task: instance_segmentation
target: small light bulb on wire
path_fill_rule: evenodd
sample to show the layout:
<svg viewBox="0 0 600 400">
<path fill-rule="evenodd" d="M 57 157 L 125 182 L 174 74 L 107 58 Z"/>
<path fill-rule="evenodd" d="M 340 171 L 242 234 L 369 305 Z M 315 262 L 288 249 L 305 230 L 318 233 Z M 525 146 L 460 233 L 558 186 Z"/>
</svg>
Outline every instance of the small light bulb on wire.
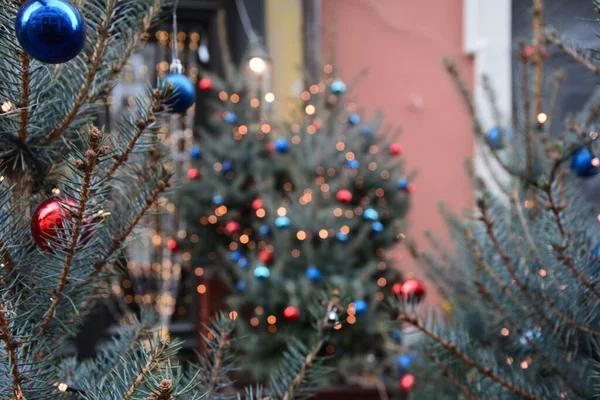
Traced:
<svg viewBox="0 0 600 400">
<path fill-rule="evenodd" d="M 266 67 L 266 63 L 264 59 L 260 57 L 252 57 L 249 61 L 249 67 L 254 73 L 261 74 L 265 71 Z"/>
</svg>

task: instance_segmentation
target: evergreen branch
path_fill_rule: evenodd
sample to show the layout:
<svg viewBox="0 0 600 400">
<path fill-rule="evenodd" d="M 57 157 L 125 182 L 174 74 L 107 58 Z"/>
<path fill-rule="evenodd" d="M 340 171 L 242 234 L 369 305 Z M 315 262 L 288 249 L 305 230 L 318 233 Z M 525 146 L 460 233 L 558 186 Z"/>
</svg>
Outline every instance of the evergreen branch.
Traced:
<svg viewBox="0 0 600 400">
<path fill-rule="evenodd" d="M 3 264 L 3 268 L 5 268 L 9 275 L 10 274 L 14 271 L 14 261 L 13 261 L 11 256 L 7 249 L 4 247 L 6 246 L 4 242 L 0 238 L 0 260 L 1 260 Z"/>
<path fill-rule="evenodd" d="M 600 77 L 600 68 L 587 59 L 583 54 L 565 44 L 558 36 L 558 32 L 556 30 L 552 30 L 545 34 L 545 38 L 574 60 L 582 65 L 596 75 Z"/>
<path fill-rule="evenodd" d="M 492 372 L 492 368 L 483 366 L 459 349 L 457 347 L 455 343 L 449 342 L 433 332 L 421 323 L 416 317 L 412 317 L 402 311 L 399 314 L 398 319 L 407 323 L 413 326 L 456 356 L 481 373 L 508 390 L 526 399 L 533 400 L 540 400 L 542 399 L 513 384 Z"/>
<path fill-rule="evenodd" d="M 206 400 L 209 400 L 218 387 L 220 379 L 221 371 L 221 366 L 223 361 L 224 349 L 230 346 L 230 333 L 232 332 L 225 327 L 224 331 L 219 332 L 216 350 L 211 368 L 211 373 L 209 381 L 207 388 Z"/>
<path fill-rule="evenodd" d="M 89 148 L 86 152 L 87 160 L 84 167 L 83 183 L 81 187 L 78 207 L 74 216 L 75 224 L 71 234 L 70 242 L 69 246 L 66 250 L 66 257 L 60 274 L 58 287 L 55 291 L 49 308 L 45 315 L 40 328 L 41 333 L 46 331 L 54 317 L 56 308 L 60 301 L 68 281 L 68 277 L 74 258 L 79 237 L 82 231 L 82 227 L 84 223 L 84 214 L 86 210 L 86 204 L 90 196 L 90 190 L 92 175 L 101 151 L 99 147 L 101 136 L 101 132 L 93 126 L 90 130 Z"/>
<path fill-rule="evenodd" d="M 600 100 L 597 100 L 590 109 L 587 117 L 586 118 L 584 126 L 588 127 L 593 123 L 596 118 L 597 120 L 599 113 L 600 115 Z"/>
<path fill-rule="evenodd" d="M 533 0 L 532 33 L 533 31 L 535 53 L 532 60 L 533 64 L 533 108 L 536 116 L 543 111 L 543 88 L 544 66 L 543 43 L 543 7 L 542 0 Z"/>
<path fill-rule="evenodd" d="M 444 376 L 458 389 L 470 400 L 477 400 L 476 396 L 468 390 L 468 388 L 464 385 L 449 371 L 447 367 L 443 365 L 439 358 L 427 351 L 428 358 L 435 364 L 439 371 L 442 376 Z"/>
<path fill-rule="evenodd" d="M 289 400 L 293 399 L 295 393 L 303 382 L 309 369 L 315 361 L 317 354 L 320 350 L 324 342 L 324 337 L 321 336 L 317 342 L 313 346 L 310 351 L 306 356 L 299 371 L 298 371 L 282 397 L 282 400 Z"/>
<path fill-rule="evenodd" d="M 131 400 L 139 387 L 144 381 L 149 373 L 157 366 L 161 356 L 164 350 L 164 342 L 160 341 L 160 346 L 156 346 L 153 352 L 149 356 L 145 364 L 139 373 L 129 387 L 127 393 L 123 396 L 122 400 Z"/>
<path fill-rule="evenodd" d="M 524 133 L 526 152 L 526 168 L 527 178 L 531 180 L 533 179 L 533 141 L 531 127 L 532 116 L 530 114 L 531 111 L 529 93 L 529 75 L 526 60 L 522 58 L 521 63 L 521 86 L 524 114 Z M 523 45 L 521 45 L 521 53 L 523 53 Z"/>
<path fill-rule="evenodd" d="M 8 354 L 10 368 L 10 372 L 12 380 L 13 392 L 14 400 L 26 400 L 22 388 L 22 378 L 20 373 L 17 352 L 18 344 L 12 339 L 9 323 L 4 314 L 11 311 L 4 307 L 3 303 L 0 300 L 0 339 L 5 343 L 6 351 Z"/>
<path fill-rule="evenodd" d="M 552 117 L 555 113 L 558 97 L 558 93 L 561 86 L 564 82 L 566 77 L 566 72 L 563 70 L 558 70 L 554 74 L 550 91 L 550 101 L 547 114 L 549 116 L 547 121 L 544 126 L 545 130 L 546 131 L 542 131 L 540 136 L 542 140 L 547 153 L 550 153 L 551 148 L 549 143 L 547 141 L 547 136 L 545 132 L 550 132 L 553 118 Z M 588 125 L 586 122 L 586 126 Z"/>
<path fill-rule="evenodd" d="M 25 142 L 27 137 L 27 128 L 29 116 L 29 99 L 31 91 L 30 82 L 30 71 L 31 57 L 23 51 L 21 55 L 21 101 L 19 105 L 20 110 L 19 121 L 19 139 L 23 142 Z"/>
<path fill-rule="evenodd" d="M 85 104 L 97 73 L 99 71 L 107 45 L 109 36 L 109 29 L 118 0 L 107 0 L 104 12 L 104 17 L 101 25 L 97 27 L 98 35 L 98 39 L 94 47 L 94 51 L 88 65 L 88 69 L 85 74 L 83 83 L 74 101 L 69 110 L 57 127 L 52 130 L 42 141 L 48 143 L 52 142 L 62 135 L 62 133 L 68 129 L 70 125 L 77 116 L 81 107 Z"/>
</svg>

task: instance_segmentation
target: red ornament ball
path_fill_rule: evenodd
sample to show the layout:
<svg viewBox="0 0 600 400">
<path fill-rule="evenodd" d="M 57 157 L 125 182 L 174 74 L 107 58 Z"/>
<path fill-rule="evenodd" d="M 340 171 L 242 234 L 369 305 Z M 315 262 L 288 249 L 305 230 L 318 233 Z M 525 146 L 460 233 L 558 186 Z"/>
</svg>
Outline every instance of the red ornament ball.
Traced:
<svg viewBox="0 0 600 400">
<path fill-rule="evenodd" d="M 283 314 L 286 320 L 289 321 L 295 321 L 299 319 L 299 310 L 295 307 L 293 306 L 289 306 L 284 309 Z"/>
<path fill-rule="evenodd" d="M 421 302 L 425 295 L 425 289 L 422 283 L 415 279 L 410 279 L 401 284 L 394 284 L 392 288 L 392 293 L 397 296 L 404 301 L 412 301 Z"/>
<path fill-rule="evenodd" d="M 403 390 L 409 390 L 413 387 L 415 383 L 415 379 L 413 375 L 411 374 L 406 374 L 400 378 L 400 385 Z"/>
<path fill-rule="evenodd" d="M 260 199 L 256 199 L 252 201 L 251 206 L 254 211 L 258 210 L 264 207 L 264 204 L 262 200 Z"/>
<path fill-rule="evenodd" d="M 173 252 L 177 251 L 178 247 L 178 244 L 176 240 L 174 239 L 168 239 L 166 243 L 168 249 L 172 252 Z"/>
<path fill-rule="evenodd" d="M 64 235 L 64 229 L 66 229 L 65 221 L 71 221 L 73 217 L 72 213 L 76 211 L 78 204 L 72 199 L 65 196 L 59 196 L 48 199 L 38 206 L 33 215 L 31 223 L 31 231 L 34 240 L 41 249 L 48 252 L 52 251 L 52 244 L 58 243 L 60 237 Z"/>
<path fill-rule="evenodd" d="M 401 144 L 397 143 L 392 143 L 394 144 L 390 144 L 389 149 L 389 153 L 392 155 L 401 155 L 403 148 Z"/>
<path fill-rule="evenodd" d="M 258 254 L 257 256 L 258 260 L 262 262 L 263 264 L 267 264 L 267 265 L 272 263 L 274 258 L 273 253 L 266 250 L 261 250 Z"/>
<path fill-rule="evenodd" d="M 241 226 L 239 222 L 235 221 L 229 221 L 225 226 L 227 233 L 231 234 L 239 232 L 241 230 Z"/>
<path fill-rule="evenodd" d="M 346 204 L 351 202 L 352 200 L 352 194 L 349 190 L 343 189 L 339 191 L 338 191 L 336 195 L 336 199 L 340 202 Z"/>
<path fill-rule="evenodd" d="M 407 186 L 406 191 L 409 193 L 414 193 L 416 191 L 416 187 L 414 183 L 411 183 Z"/>
<path fill-rule="evenodd" d="M 187 172 L 187 177 L 191 180 L 195 180 L 199 178 L 200 177 L 200 173 L 198 169 L 196 168 L 190 168 Z"/>
<path fill-rule="evenodd" d="M 206 92 L 209 91 L 211 91 L 213 88 L 213 83 L 211 79 L 207 78 L 201 78 L 198 84 L 199 89 Z"/>
</svg>

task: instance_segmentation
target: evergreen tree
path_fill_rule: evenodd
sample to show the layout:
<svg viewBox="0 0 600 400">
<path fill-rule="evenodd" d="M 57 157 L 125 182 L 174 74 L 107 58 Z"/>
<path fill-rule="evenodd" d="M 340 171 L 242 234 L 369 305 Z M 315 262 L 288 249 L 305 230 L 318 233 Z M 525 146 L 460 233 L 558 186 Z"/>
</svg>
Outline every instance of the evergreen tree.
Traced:
<svg viewBox="0 0 600 400">
<path fill-rule="evenodd" d="M 76 335 L 83 316 L 100 300 L 111 294 L 113 281 L 122 273 L 118 268 L 124 247 L 138 223 L 170 186 L 171 174 L 165 162 L 169 154 L 157 133 L 165 111 L 180 108 L 185 94 L 178 85 L 188 79 L 179 73 L 168 83 L 140 94 L 110 132 L 94 126 L 99 105 L 105 101 L 121 70 L 163 11 L 163 0 L 93 0 L 72 4 L 65 0 L 33 0 L 21 3 L 3 0 L 0 7 L 1 98 L 0 133 L 0 266 L 0 392 L 3 397 L 17 400 L 56 398 L 117 399 L 187 399 L 236 397 L 225 376 L 235 360 L 229 351 L 233 327 L 230 318 L 218 317 L 207 338 L 208 350 L 200 365 L 187 368 L 194 373 L 187 376 L 175 358 L 180 344 L 158 329 L 158 317 L 152 312 L 124 315 L 117 334 L 93 359 L 65 358 L 68 341 Z M 290 399 L 306 397 L 304 386 L 313 391 L 312 375 L 324 375 L 315 356 L 331 329 L 324 312 L 338 300 L 333 299 L 315 308 L 314 336 L 302 343 L 294 342 L 287 347 L 279 373 L 262 388 L 250 389 L 237 397 Z"/>
<path fill-rule="evenodd" d="M 597 306 L 600 293 L 598 286 L 598 215 L 597 198 L 590 201 L 589 186 L 593 186 L 599 165 L 595 141 L 600 105 L 597 94 L 592 97 L 589 106 L 563 123 L 553 118 L 563 76 L 562 72 L 550 79 L 544 79 L 548 54 L 571 58 L 598 76 L 600 71 L 593 51 L 579 51 L 567 44 L 556 31 L 543 24 L 542 0 L 533 0 L 532 41 L 519 45 L 517 77 L 520 83 L 512 125 L 502 120 L 497 109 L 493 108 L 497 126 L 486 132 L 478 117 L 471 94 L 452 61 L 446 62 L 446 68 L 457 85 L 471 115 L 476 138 L 483 147 L 482 159 L 490 174 L 487 178 L 476 178 L 476 207 L 463 221 L 444 209 L 455 245 L 454 251 L 447 250 L 433 234 L 428 235 L 437 252 L 416 253 L 425 269 L 452 306 L 451 314 L 441 316 L 433 313 L 425 317 L 411 302 L 394 302 L 400 323 L 411 325 L 424 334 L 423 358 L 432 369 L 448 378 L 460 398 L 588 399 L 598 395 L 596 382 L 600 321 Z M 494 108 L 494 94 L 488 81 L 486 91 Z M 590 22 L 572 21 L 582 25 Z"/>
</svg>

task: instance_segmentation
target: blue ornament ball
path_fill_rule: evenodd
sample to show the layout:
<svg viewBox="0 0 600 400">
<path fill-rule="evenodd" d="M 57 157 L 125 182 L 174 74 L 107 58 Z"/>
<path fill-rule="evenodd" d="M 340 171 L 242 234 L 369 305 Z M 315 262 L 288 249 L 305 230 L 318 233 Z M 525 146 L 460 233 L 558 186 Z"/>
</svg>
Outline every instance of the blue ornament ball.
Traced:
<svg viewBox="0 0 600 400">
<path fill-rule="evenodd" d="M 348 160 L 346 163 L 347 166 L 352 169 L 358 169 L 360 164 L 358 163 L 360 162 L 354 159 L 352 160 Z"/>
<path fill-rule="evenodd" d="M 269 269 L 265 266 L 259 266 L 254 269 L 254 275 L 257 279 L 264 280 L 269 278 L 271 273 Z"/>
<path fill-rule="evenodd" d="M 384 226 L 381 222 L 377 221 L 376 221 L 372 223 L 372 227 L 371 228 L 373 232 L 379 233 L 383 231 L 384 230 Z"/>
<path fill-rule="evenodd" d="M 260 226 L 259 227 L 259 234 L 263 236 L 267 236 L 270 235 L 271 231 L 270 227 L 268 225 L 264 224 Z"/>
<path fill-rule="evenodd" d="M 361 315 L 367 312 L 368 308 L 368 305 L 366 301 L 362 300 L 357 300 L 354 302 L 354 306 L 356 315 Z"/>
<path fill-rule="evenodd" d="M 232 162 L 228 161 L 226 161 L 222 163 L 222 172 L 224 173 L 228 173 L 233 171 L 234 170 L 234 166 Z"/>
<path fill-rule="evenodd" d="M 283 138 L 280 138 L 275 141 L 275 148 L 276 152 L 281 153 L 283 154 L 288 152 L 289 150 L 289 145 L 287 139 Z"/>
<path fill-rule="evenodd" d="M 405 190 L 408 188 L 408 184 L 409 184 L 408 180 L 404 178 L 402 178 L 398 180 L 396 184 L 396 187 L 401 190 Z"/>
<path fill-rule="evenodd" d="M 239 267 L 244 268 L 248 266 L 249 262 L 247 258 L 245 257 L 240 257 L 238 261 L 237 262 Z"/>
<path fill-rule="evenodd" d="M 504 140 L 502 132 L 499 127 L 494 127 L 487 132 L 486 137 L 487 135 L 487 140 L 489 144 L 492 148 L 496 150 L 500 150 L 504 148 Z"/>
<path fill-rule="evenodd" d="M 342 232 L 337 232 L 336 235 L 336 239 L 341 242 L 346 242 L 348 239 L 348 235 Z"/>
<path fill-rule="evenodd" d="M 86 30 L 84 18 L 76 7 L 66 0 L 30 0 L 22 6 L 17 15 L 15 23 L 15 29 L 17 38 L 24 51 L 35 59 L 45 63 L 56 64 L 64 63 L 76 57 L 84 47 L 86 39 Z"/>
<path fill-rule="evenodd" d="M 284 229 L 290 227 L 291 223 L 289 217 L 285 216 L 280 216 L 276 218 L 275 222 L 275 226 L 279 229 Z"/>
<path fill-rule="evenodd" d="M 223 119 L 227 122 L 232 124 L 237 122 L 237 118 L 238 119 L 236 114 L 229 112 L 225 112 L 223 115 Z"/>
<path fill-rule="evenodd" d="M 395 330 L 390 333 L 390 336 L 397 341 L 400 341 L 402 339 L 402 335 L 400 331 L 399 330 Z"/>
<path fill-rule="evenodd" d="M 224 200 L 223 196 L 217 194 L 212 197 L 212 203 L 216 205 L 222 205 Z"/>
<path fill-rule="evenodd" d="M 237 251 L 232 251 L 229 255 L 230 260 L 236 262 L 237 262 L 240 260 L 241 256 L 241 252 Z"/>
<path fill-rule="evenodd" d="M 405 369 L 409 369 L 412 363 L 412 358 L 411 356 L 406 354 L 402 354 L 397 357 L 397 363 L 399 367 Z"/>
<path fill-rule="evenodd" d="M 238 281 L 235 286 L 236 291 L 240 293 L 244 292 L 246 287 L 246 283 L 243 281 Z"/>
<path fill-rule="evenodd" d="M 308 279 L 314 282 L 317 282 L 321 280 L 321 273 L 319 269 L 315 266 L 311 266 L 306 270 L 305 274 Z"/>
<path fill-rule="evenodd" d="M 201 151 L 199 147 L 200 146 L 194 145 L 190 150 L 189 154 L 192 159 L 200 159 L 201 155 Z"/>
<path fill-rule="evenodd" d="M 355 113 L 353 113 L 348 116 L 348 123 L 353 126 L 357 125 L 360 123 L 360 119 L 361 120 L 359 115 Z"/>
<path fill-rule="evenodd" d="M 364 137 L 368 138 L 372 136 L 373 136 L 373 130 L 370 128 L 364 128 L 361 133 Z"/>
<path fill-rule="evenodd" d="M 599 165 L 595 156 L 588 148 L 583 148 L 575 153 L 572 160 L 571 167 L 577 176 L 582 177 L 590 177 L 596 175 L 599 171 L 598 167 Z"/>
<path fill-rule="evenodd" d="M 367 208 L 369 209 L 364 210 L 363 215 L 363 219 L 367 220 L 368 221 L 377 221 L 377 220 L 379 217 L 378 213 L 375 209 L 371 208 Z"/>
<path fill-rule="evenodd" d="M 169 85 L 172 85 L 172 91 L 168 99 L 163 103 L 170 108 L 170 112 L 175 113 L 184 113 L 195 103 L 195 87 L 186 75 L 174 73 L 166 76 L 161 82 L 163 88 Z"/>
<path fill-rule="evenodd" d="M 346 91 L 346 86 L 344 82 L 338 79 L 333 82 L 330 86 L 330 88 L 332 93 L 337 95 L 342 94 Z"/>
</svg>

